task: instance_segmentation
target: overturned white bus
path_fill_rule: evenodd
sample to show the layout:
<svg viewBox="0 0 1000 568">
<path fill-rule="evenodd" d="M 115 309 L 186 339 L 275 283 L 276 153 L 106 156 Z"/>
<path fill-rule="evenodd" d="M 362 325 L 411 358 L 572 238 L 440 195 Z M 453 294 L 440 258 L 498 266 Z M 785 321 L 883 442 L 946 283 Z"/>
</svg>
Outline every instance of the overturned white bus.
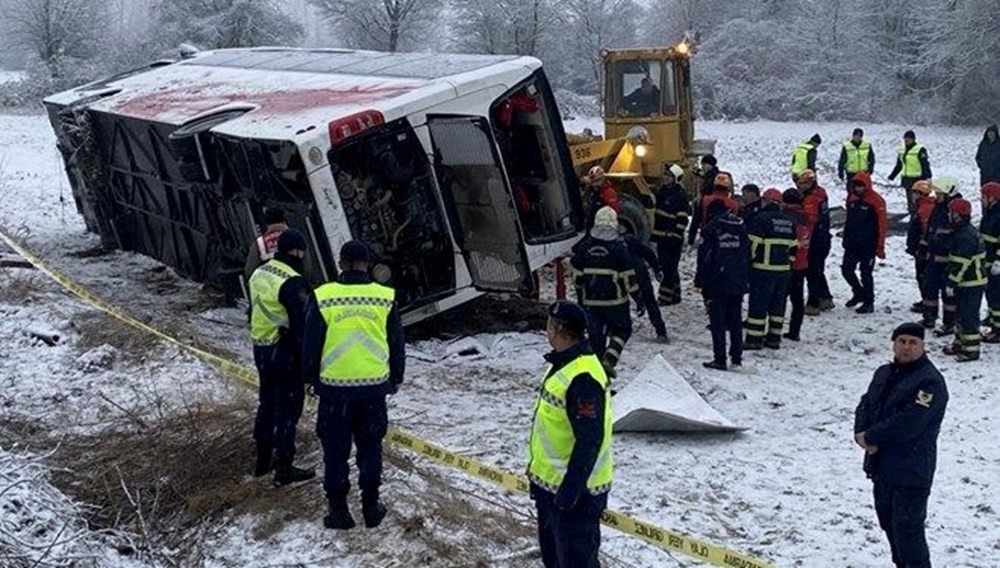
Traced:
<svg viewBox="0 0 1000 568">
<path fill-rule="evenodd" d="M 311 239 L 309 277 L 317 283 L 335 278 L 339 245 L 353 238 L 368 242 L 377 256 L 374 277 L 395 287 L 407 324 L 437 313 L 489 291 L 523 292 L 532 288 L 531 272 L 565 253 L 583 233 L 582 204 L 559 113 L 539 60 L 530 57 L 260 48 L 199 52 L 189 59 L 160 64 L 50 96 L 45 101 L 81 215 L 106 247 L 137 251 L 160 260 L 183 275 L 238 294 L 246 252 L 257 235 L 264 207 L 277 207 Z"/>
</svg>

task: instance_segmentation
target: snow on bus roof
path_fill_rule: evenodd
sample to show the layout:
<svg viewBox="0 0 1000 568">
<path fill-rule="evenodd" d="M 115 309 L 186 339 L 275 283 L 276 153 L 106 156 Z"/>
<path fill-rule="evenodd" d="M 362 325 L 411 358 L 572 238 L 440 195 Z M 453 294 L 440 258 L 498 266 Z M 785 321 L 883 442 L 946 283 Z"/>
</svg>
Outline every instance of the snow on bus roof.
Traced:
<svg viewBox="0 0 1000 568">
<path fill-rule="evenodd" d="M 88 105 L 91 109 L 159 122 L 179 125 L 216 110 L 239 107 L 253 109 L 242 117 L 231 120 L 215 128 L 216 132 L 269 139 L 288 139 L 308 128 L 342 116 L 369 109 L 382 111 L 388 121 L 398 117 L 406 103 L 428 98 L 436 99 L 454 91 L 456 85 L 525 64 L 526 57 L 510 56 L 427 53 L 396 54 L 366 51 L 336 50 L 312 50 L 289 48 L 241 48 L 199 53 L 194 58 L 103 81 L 51 96 L 45 101 L 56 104 L 69 104 L 101 90 L 109 90 L 115 93 Z"/>
</svg>

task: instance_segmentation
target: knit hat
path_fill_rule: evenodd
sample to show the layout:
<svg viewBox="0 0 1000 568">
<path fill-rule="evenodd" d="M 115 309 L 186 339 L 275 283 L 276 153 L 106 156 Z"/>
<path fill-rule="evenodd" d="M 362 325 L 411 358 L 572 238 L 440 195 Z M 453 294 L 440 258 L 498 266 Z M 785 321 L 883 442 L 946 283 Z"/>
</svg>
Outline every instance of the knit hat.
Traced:
<svg viewBox="0 0 1000 568">
<path fill-rule="evenodd" d="M 713 166 L 717 166 L 717 160 L 714 155 L 708 154 L 701 157 L 701 163 Z"/>
<path fill-rule="evenodd" d="M 809 141 L 817 145 L 819 145 L 822 143 L 822 139 L 820 135 L 816 132 L 809 140 Z"/>
<path fill-rule="evenodd" d="M 865 134 L 864 133 L 863 129 L 859 128 L 855 128 L 852 133 L 852 136 L 862 136 Z"/>
<path fill-rule="evenodd" d="M 916 136 L 913 130 L 906 130 L 908 131 L 904 132 L 903 138 L 906 139 L 911 139 L 915 141 L 916 140 Z"/>
<path fill-rule="evenodd" d="M 294 229 L 287 229 L 281 233 L 277 241 L 277 251 L 282 252 L 288 252 L 296 250 L 307 251 L 307 243 L 305 238 L 302 233 Z"/>
<path fill-rule="evenodd" d="M 363 242 L 359 240 L 352 240 L 347 242 L 341 247 L 340 254 L 340 262 L 344 264 L 349 264 L 355 262 L 371 262 L 371 252 L 368 246 Z"/>
<path fill-rule="evenodd" d="M 923 340 L 925 336 L 925 329 L 921 324 L 914 322 L 906 322 L 896 327 L 892 333 L 892 341 L 903 335 L 916 337 Z"/>
<path fill-rule="evenodd" d="M 576 336 L 583 337 L 587 329 L 587 316 L 585 311 L 578 304 L 565 300 L 553 302 L 549 307 L 548 314 L 552 319 L 557 320 L 571 333 Z"/>
</svg>

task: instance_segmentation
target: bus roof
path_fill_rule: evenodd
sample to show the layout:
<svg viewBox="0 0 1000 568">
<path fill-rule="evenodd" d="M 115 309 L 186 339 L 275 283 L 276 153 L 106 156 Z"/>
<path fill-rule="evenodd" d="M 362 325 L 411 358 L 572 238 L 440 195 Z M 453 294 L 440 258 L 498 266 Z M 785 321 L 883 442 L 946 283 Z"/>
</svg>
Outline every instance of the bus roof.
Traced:
<svg viewBox="0 0 1000 568">
<path fill-rule="evenodd" d="M 47 104 L 68 105 L 99 93 L 113 93 L 89 104 L 85 108 L 181 126 L 193 119 L 227 109 L 250 109 L 247 113 L 212 129 L 220 134 L 267 139 L 292 139 L 303 132 L 324 127 L 330 121 L 370 109 L 381 112 L 387 121 L 406 115 L 409 107 L 426 99 L 431 104 L 455 95 L 462 86 L 497 83 L 492 77 L 520 69 L 529 71 L 542 66 L 536 58 L 515 56 L 426 53 L 394 53 L 333 49 L 305 49 L 268 47 L 218 50 L 198 53 L 192 58 L 119 76 L 46 97 Z"/>
</svg>

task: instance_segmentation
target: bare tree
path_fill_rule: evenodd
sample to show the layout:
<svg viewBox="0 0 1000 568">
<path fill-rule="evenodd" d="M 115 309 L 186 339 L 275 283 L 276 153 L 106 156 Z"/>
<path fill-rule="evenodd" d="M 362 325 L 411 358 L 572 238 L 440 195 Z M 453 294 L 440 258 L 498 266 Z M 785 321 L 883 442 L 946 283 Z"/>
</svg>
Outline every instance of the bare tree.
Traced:
<svg viewBox="0 0 1000 568">
<path fill-rule="evenodd" d="M 420 32 L 425 30 L 425 26 L 437 16 L 442 4 L 440 0 L 309 0 L 325 17 L 332 27 L 336 28 L 351 46 L 393 52 L 399 51 L 405 41 L 416 41 Z"/>
<path fill-rule="evenodd" d="M 107 7 L 104 0 L 5 0 L 0 5 L 5 16 L 8 32 L 5 44 L 8 49 L 27 50 L 45 66 L 50 77 L 56 79 L 63 75 L 67 61 L 91 58 L 98 52 L 104 39 L 101 33 L 107 22 Z"/>
<path fill-rule="evenodd" d="M 550 33 L 556 28 L 561 16 L 556 0 L 456 0 L 454 4 L 456 11 L 456 28 L 458 32 L 456 43 L 459 48 L 482 53 L 499 54 L 539 55 Z"/>
<path fill-rule="evenodd" d="M 174 47 L 182 42 L 188 42 L 206 48 L 223 48 L 296 44 L 302 36 L 302 27 L 283 11 L 284 5 L 278 0 L 161 0 L 153 10 L 157 23 L 159 40 L 163 47 Z"/>
<path fill-rule="evenodd" d="M 585 69 L 577 69 L 576 76 L 582 75 L 581 70 L 589 74 L 587 81 L 589 85 L 585 90 L 589 92 L 598 92 L 601 79 L 602 59 L 600 53 L 603 48 L 623 47 L 633 45 L 636 40 L 636 31 L 641 9 L 634 0 L 567 0 L 563 6 L 566 22 L 566 29 L 572 37 L 566 37 L 568 45 L 572 45 L 574 67 L 582 65 Z"/>
</svg>

